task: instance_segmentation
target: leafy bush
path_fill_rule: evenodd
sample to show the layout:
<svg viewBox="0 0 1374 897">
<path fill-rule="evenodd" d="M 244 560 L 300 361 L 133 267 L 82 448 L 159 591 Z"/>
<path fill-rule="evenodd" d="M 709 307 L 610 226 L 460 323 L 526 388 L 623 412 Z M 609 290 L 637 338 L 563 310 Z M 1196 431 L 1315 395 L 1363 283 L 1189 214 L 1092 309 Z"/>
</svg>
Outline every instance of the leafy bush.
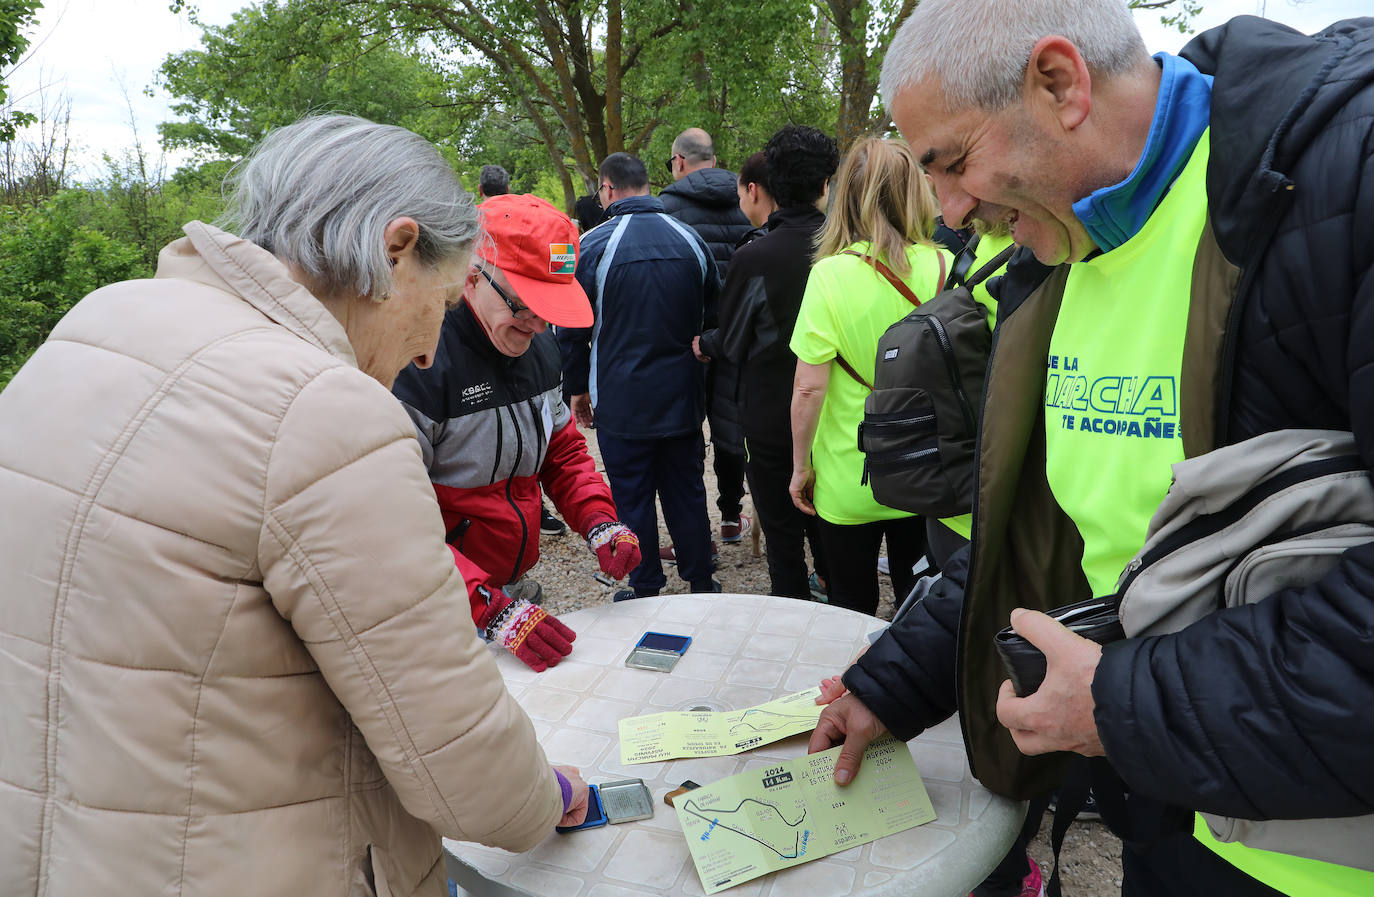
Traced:
<svg viewBox="0 0 1374 897">
<path fill-rule="evenodd" d="M 88 198 L 83 191 L 66 191 L 32 209 L 0 208 L 0 258 L 7 260 L 0 270 L 0 388 L 7 382 L 68 310 L 84 295 L 107 283 L 152 275 L 140 246 L 107 235 L 83 223 L 79 211 Z"/>
</svg>

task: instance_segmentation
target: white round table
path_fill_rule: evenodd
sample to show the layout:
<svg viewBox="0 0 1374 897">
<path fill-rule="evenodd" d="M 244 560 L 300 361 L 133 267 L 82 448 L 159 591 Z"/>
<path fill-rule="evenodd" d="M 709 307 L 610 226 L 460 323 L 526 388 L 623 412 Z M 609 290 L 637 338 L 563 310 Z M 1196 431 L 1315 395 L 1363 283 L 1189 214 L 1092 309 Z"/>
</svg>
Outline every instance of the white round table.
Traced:
<svg viewBox="0 0 1374 897">
<path fill-rule="evenodd" d="M 537 674 L 502 650 L 497 660 L 510 690 L 531 718 L 550 762 L 576 765 L 589 783 L 641 777 L 650 789 L 656 813 L 651 819 L 565 834 L 553 834 L 530 852 L 518 854 L 465 842 L 445 841 L 450 876 L 473 897 L 517 895 L 540 897 L 642 897 L 647 894 L 700 895 L 704 893 L 674 812 L 661 798 L 687 778 L 704 785 L 734 774 L 805 754 L 809 735 L 796 736 L 732 756 L 621 765 L 617 728 L 620 719 L 668 710 L 745 708 L 818 685 L 822 678 L 842 672 L 873 631 L 886 624 L 876 618 L 817 603 L 765 596 L 721 594 L 664 596 L 603 605 L 560 617 L 578 633 L 572 654 L 555 668 Z M 970 776 L 957 720 L 949 720 L 908 743 L 938 816 L 936 821 L 743 884 L 724 892 L 735 897 L 911 897 L 962 897 L 978 884 L 1006 853 L 1023 821 L 1025 805 L 990 794 Z M 693 643 L 670 674 L 627 668 L 623 662 L 640 636 L 650 630 L 693 636 Z"/>
</svg>

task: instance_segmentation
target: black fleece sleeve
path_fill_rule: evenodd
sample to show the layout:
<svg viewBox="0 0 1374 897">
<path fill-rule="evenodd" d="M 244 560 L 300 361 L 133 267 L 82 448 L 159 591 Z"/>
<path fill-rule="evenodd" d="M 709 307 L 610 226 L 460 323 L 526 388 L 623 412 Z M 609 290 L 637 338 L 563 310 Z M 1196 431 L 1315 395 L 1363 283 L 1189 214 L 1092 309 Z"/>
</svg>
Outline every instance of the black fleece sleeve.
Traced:
<svg viewBox="0 0 1374 897">
<path fill-rule="evenodd" d="M 915 606 L 885 631 L 878 640 L 843 676 L 844 685 L 899 739 L 908 740 L 951 716 L 956 710 L 955 681 L 955 652 L 964 591 L 964 576 L 969 552 L 966 547 L 952 557 L 943 576 Z"/>
</svg>

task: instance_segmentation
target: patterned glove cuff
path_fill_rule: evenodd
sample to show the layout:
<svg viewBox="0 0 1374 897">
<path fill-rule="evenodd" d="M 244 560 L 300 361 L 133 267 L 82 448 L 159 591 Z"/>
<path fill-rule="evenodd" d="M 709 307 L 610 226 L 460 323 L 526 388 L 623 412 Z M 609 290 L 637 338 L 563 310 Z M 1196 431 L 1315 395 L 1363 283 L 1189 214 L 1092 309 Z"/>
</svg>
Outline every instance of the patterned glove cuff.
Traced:
<svg viewBox="0 0 1374 897">
<path fill-rule="evenodd" d="M 498 642 L 513 654 L 522 646 L 529 635 L 540 622 L 548 616 L 547 612 L 523 599 L 516 599 L 500 612 L 487 628 L 486 632 L 488 639 Z"/>
<path fill-rule="evenodd" d="M 600 548 L 612 542 L 620 531 L 628 529 L 618 521 L 609 521 L 597 525 L 590 530 L 587 539 L 590 549 L 594 553 Z"/>
</svg>

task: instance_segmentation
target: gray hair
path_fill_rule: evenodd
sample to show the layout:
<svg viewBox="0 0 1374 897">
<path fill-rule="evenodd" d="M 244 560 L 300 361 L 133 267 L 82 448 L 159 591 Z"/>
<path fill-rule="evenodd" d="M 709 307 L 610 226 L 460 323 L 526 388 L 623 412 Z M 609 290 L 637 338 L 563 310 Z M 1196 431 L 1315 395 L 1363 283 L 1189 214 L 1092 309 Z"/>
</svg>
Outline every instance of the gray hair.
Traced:
<svg viewBox="0 0 1374 897">
<path fill-rule="evenodd" d="M 490 197 L 509 193 L 510 175 L 502 166 L 491 164 L 482 166 L 479 176 L 479 188 L 485 197 Z"/>
<path fill-rule="evenodd" d="M 682 132 L 675 140 L 672 146 L 672 151 L 683 156 L 689 162 L 701 162 L 710 161 L 716 155 L 713 141 L 709 134 L 700 128 L 691 128 Z"/>
<path fill-rule="evenodd" d="M 313 116 L 271 131 L 231 173 L 226 182 L 227 208 L 220 225 L 298 267 L 322 295 L 346 293 L 382 299 L 392 288 L 391 266 L 383 236 L 388 223 L 399 217 L 412 217 L 420 227 L 416 249 L 419 259 L 430 266 L 471 249 L 480 232 L 474 199 L 463 189 L 452 167 L 429 142 L 408 130 L 346 115 Z"/>
<path fill-rule="evenodd" d="M 1020 98 L 1025 72 L 1034 45 L 1045 36 L 1062 35 L 1076 46 L 1093 75 L 1111 76 L 1125 73 L 1149 57 L 1145 45 L 1125 0 L 922 0 L 892 40 L 884 60 L 879 86 L 884 107 L 890 111 L 897 94 L 937 76 L 948 109 L 978 108 L 992 110 L 1004 108 Z"/>
</svg>

